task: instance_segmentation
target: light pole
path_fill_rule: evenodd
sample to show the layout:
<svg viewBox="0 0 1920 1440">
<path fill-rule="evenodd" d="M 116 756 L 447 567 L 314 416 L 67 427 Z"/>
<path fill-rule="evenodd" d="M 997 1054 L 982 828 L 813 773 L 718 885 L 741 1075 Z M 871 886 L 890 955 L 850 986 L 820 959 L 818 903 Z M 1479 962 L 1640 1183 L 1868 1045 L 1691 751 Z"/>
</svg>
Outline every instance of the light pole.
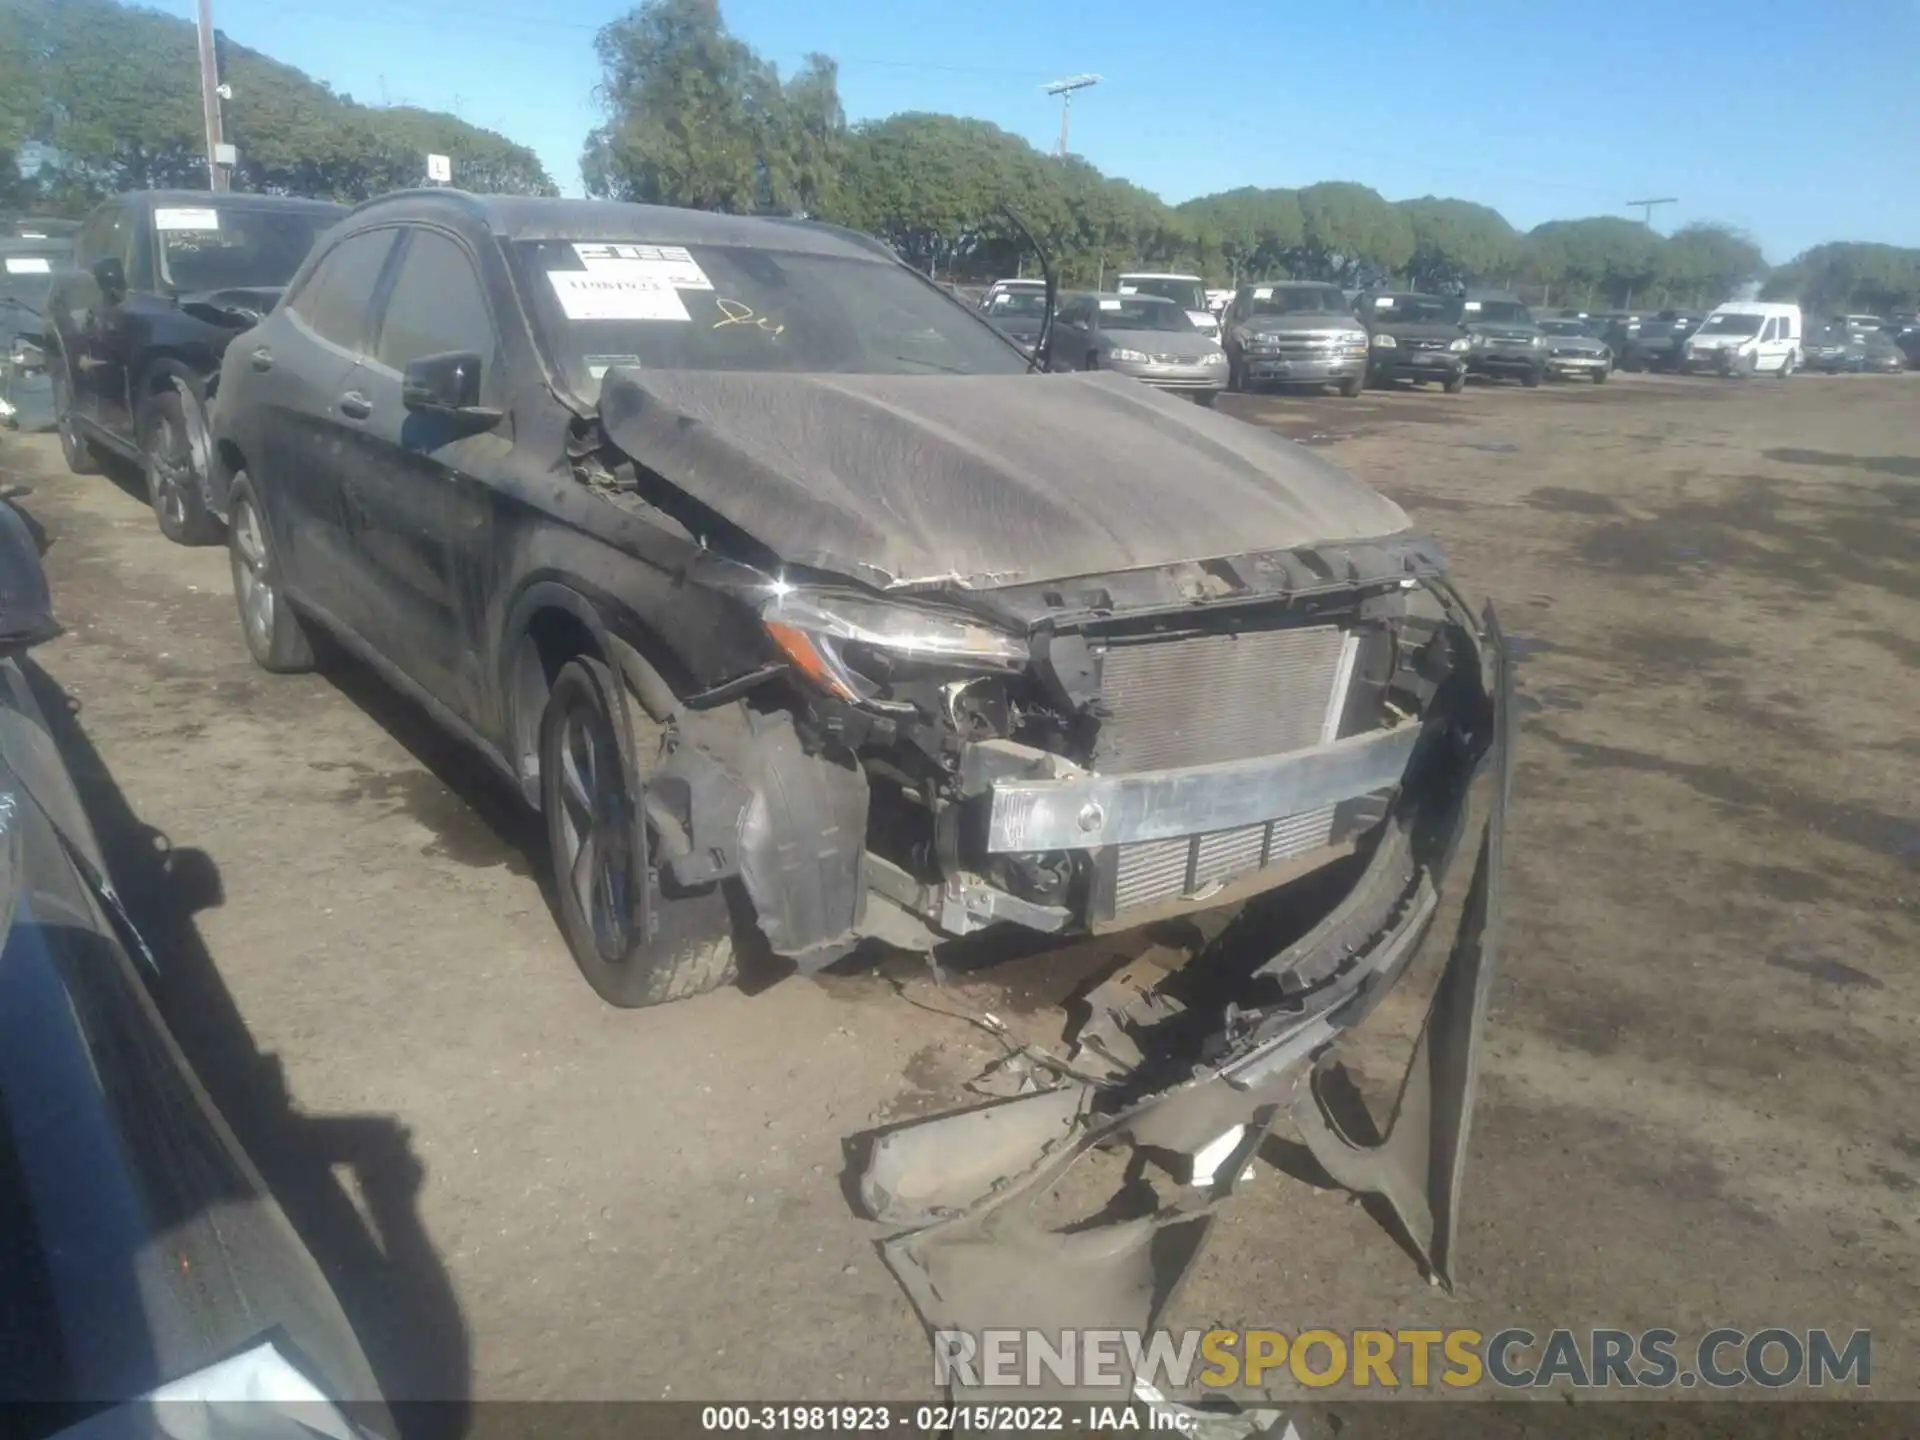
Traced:
<svg viewBox="0 0 1920 1440">
<path fill-rule="evenodd" d="M 209 181 L 209 188 L 214 191 L 228 190 L 228 166 L 221 162 L 225 149 L 222 125 L 220 83 L 218 78 L 215 39 L 210 0 L 199 0 L 197 27 L 198 54 Z"/>
<path fill-rule="evenodd" d="M 1642 208 L 1644 223 L 1651 229 L 1651 216 L 1653 209 L 1657 206 L 1677 203 L 1677 199 L 1673 197 L 1631 200 L 1626 203 L 1629 208 Z"/>
<path fill-rule="evenodd" d="M 1099 84 L 1103 77 L 1096 74 L 1084 74 L 1055 81 L 1043 87 L 1046 94 L 1060 96 L 1062 106 L 1060 135 L 1058 145 L 1058 154 L 1063 157 L 1068 155 L 1070 103 L 1073 92 Z"/>
</svg>

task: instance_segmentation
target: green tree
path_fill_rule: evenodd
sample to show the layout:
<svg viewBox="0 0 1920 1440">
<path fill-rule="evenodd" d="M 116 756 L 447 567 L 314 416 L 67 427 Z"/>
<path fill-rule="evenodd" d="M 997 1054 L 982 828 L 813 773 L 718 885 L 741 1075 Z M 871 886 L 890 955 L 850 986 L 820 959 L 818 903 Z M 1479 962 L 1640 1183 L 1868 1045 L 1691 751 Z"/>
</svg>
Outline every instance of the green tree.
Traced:
<svg viewBox="0 0 1920 1440">
<path fill-rule="evenodd" d="M 1659 273 L 1662 239 L 1646 225 L 1620 217 L 1603 216 L 1582 219 L 1545 222 L 1529 233 L 1526 246 L 1527 268 L 1533 279 L 1548 288 L 1580 293 L 1589 302 L 1598 294 L 1614 305 L 1629 305 L 1636 294 L 1644 296 Z"/>
<path fill-rule="evenodd" d="M 1329 181 L 1306 187 L 1297 193 L 1303 221 L 1303 237 L 1291 256 L 1292 267 L 1301 277 L 1353 284 L 1404 270 L 1414 253 L 1413 231 L 1407 217 L 1368 187 L 1350 182 Z"/>
<path fill-rule="evenodd" d="M 590 195 L 745 213 L 773 208 L 810 210 L 832 205 L 844 127 L 833 63 L 818 55 L 785 87 L 775 68 L 727 30 L 715 0 L 649 0 L 601 29 L 596 38 L 606 120 L 590 134 L 581 166 Z"/>
<path fill-rule="evenodd" d="M 1832 242 L 1811 248 L 1771 274 L 1762 293 L 1769 299 L 1794 299 L 1811 312 L 1821 315 L 1839 312 L 1878 312 L 1920 309 L 1920 249 L 1854 242 Z"/>
<path fill-rule="evenodd" d="M 1413 244 L 1407 271 L 1413 286 L 1425 290 L 1441 290 L 1503 278 L 1512 272 L 1520 253 L 1520 236 L 1496 210 L 1472 202 L 1429 196 L 1401 202 L 1395 206 L 1410 226 Z"/>
<path fill-rule="evenodd" d="M 1743 287 L 1765 276 L 1768 269 L 1761 251 L 1751 239 L 1728 226 L 1704 222 L 1686 225 L 1666 240 L 1660 248 L 1658 280 L 1669 299 L 1697 305 L 1714 305 L 1731 297 Z"/>
</svg>

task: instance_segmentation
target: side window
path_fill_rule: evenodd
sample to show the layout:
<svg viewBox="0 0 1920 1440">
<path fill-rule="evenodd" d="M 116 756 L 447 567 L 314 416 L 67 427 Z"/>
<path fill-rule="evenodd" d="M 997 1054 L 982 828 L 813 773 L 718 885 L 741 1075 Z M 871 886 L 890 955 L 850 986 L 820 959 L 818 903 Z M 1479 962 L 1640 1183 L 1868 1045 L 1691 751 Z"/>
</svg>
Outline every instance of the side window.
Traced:
<svg viewBox="0 0 1920 1440">
<path fill-rule="evenodd" d="M 375 291 L 397 232 L 387 228 L 353 235 L 330 250 L 287 305 L 320 337 L 351 351 L 365 352 Z"/>
<path fill-rule="evenodd" d="M 1766 323 L 1761 338 L 1762 342 L 1771 342 L 1779 339 L 1779 326 L 1780 322 L 1776 319 L 1769 319 Z"/>
<path fill-rule="evenodd" d="M 80 268 L 89 268 L 99 260 L 110 256 L 121 260 L 124 266 L 131 263 L 133 227 L 124 205 L 113 205 L 98 212 L 84 227 L 75 245 L 75 263 Z"/>
<path fill-rule="evenodd" d="M 409 361 L 425 356 L 451 352 L 471 352 L 481 356 L 483 384 L 495 368 L 497 345 L 485 296 L 470 260 L 459 245 L 434 231 L 413 230 L 387 303 L 374 356 L 382 364 L 400 372 Z"/>
</svg>

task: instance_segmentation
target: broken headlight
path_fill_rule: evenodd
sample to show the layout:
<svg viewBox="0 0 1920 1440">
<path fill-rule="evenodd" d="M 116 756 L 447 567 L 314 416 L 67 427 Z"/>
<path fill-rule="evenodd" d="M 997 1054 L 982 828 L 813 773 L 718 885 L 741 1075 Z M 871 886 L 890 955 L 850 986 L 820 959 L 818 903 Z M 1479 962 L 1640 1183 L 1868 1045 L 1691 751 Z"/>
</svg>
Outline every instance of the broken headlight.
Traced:
<svg viewBox="0 0 1920 1440">
<path fill-rule="evenodd" d="M 874 698 L 881 688 L 870 671 L 884 671 L 901 662 L 933 668 L 960 671 L 1011 671 L 1025 666 L 1030 652 L 1022 639 L 957 616 L 930 609 L 820 591 L 784 589 L 765 604 L 760 615 L 770 638 L 803 675 L 840 698 L 856 702 Z"/>
</svg>

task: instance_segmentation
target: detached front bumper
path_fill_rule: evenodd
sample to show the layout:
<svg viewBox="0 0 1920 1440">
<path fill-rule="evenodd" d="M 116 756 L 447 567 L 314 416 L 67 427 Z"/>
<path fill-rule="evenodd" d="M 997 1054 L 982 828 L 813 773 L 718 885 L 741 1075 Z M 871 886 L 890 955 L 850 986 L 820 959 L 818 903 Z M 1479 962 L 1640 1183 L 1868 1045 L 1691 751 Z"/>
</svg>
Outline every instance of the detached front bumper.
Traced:
<svg viewBox="0 0 1920 1440">
<path fill-rule="evenodd" d="M 1490 377 L 1520 376 L 1540 373 L 1544 370 L 1546 357 L 1544 350 L 1527 347 L 1512 348 L 1484 346 L 1467 353 L 1468 373 Z"/>
<path fill-rule="evenodd" d="M 1144 982 L 1130 966 L 1089 993 L 1069 1076 L 1053 1089 L 863 1137 L 868 1156 L 857 1187 L 868 1216 L 902 1228 L 882 1249 L 928 1330 L 976 1337 L 989 1328 L 1152 1330 L 1159 1322 L 1242 1172 L 1277 1125 L 1298 1136 L 1337 1184 L 1383 1202 L 1431 1277 L 1451 1287 L 1483 1029 L 1498 949 L 1505 813 L 1512 772 L 1512 681 L 1498 624 L 1489 608 L 1478 633 L 1479 673 L 1463 674 L 1427 726 L 1405 786 L 1342 897 L 1292 944 L 1274 937 L 1295 927 L 1299 899 L 1250 903 L 1209 949 L 1160 983 Z M 1425 1018 L 1408 1055 L 1396 1110 L 1377 1145 L 1356 1144 L 1335 1119 L 1322 1084 L 1340 1042 L 1394 989 L 1425 995 Z M 1136 1376 L 1123 1374 L 1118 1385 L 975 1389 L 957 1369 L 954 1399 L 1130 1399 Z"/>
<path fill-rule="evenodd" d="M 1548 373 L 1557 377 L 1584 377 L 1611 369 L 1611 359 L 1606 355 L 1581 353 L 1577 354 L 1550 355 L 1546 358 L 1545 366 Z"/>
<path fill-rule="evenodd" d="M 1371 354 L 1370 372 L 1379 379 L 1445 380 L 1456 379 L 1467 372 L 1467 355 L 1462 352 L 1374 348 Z"/>
</svg>

